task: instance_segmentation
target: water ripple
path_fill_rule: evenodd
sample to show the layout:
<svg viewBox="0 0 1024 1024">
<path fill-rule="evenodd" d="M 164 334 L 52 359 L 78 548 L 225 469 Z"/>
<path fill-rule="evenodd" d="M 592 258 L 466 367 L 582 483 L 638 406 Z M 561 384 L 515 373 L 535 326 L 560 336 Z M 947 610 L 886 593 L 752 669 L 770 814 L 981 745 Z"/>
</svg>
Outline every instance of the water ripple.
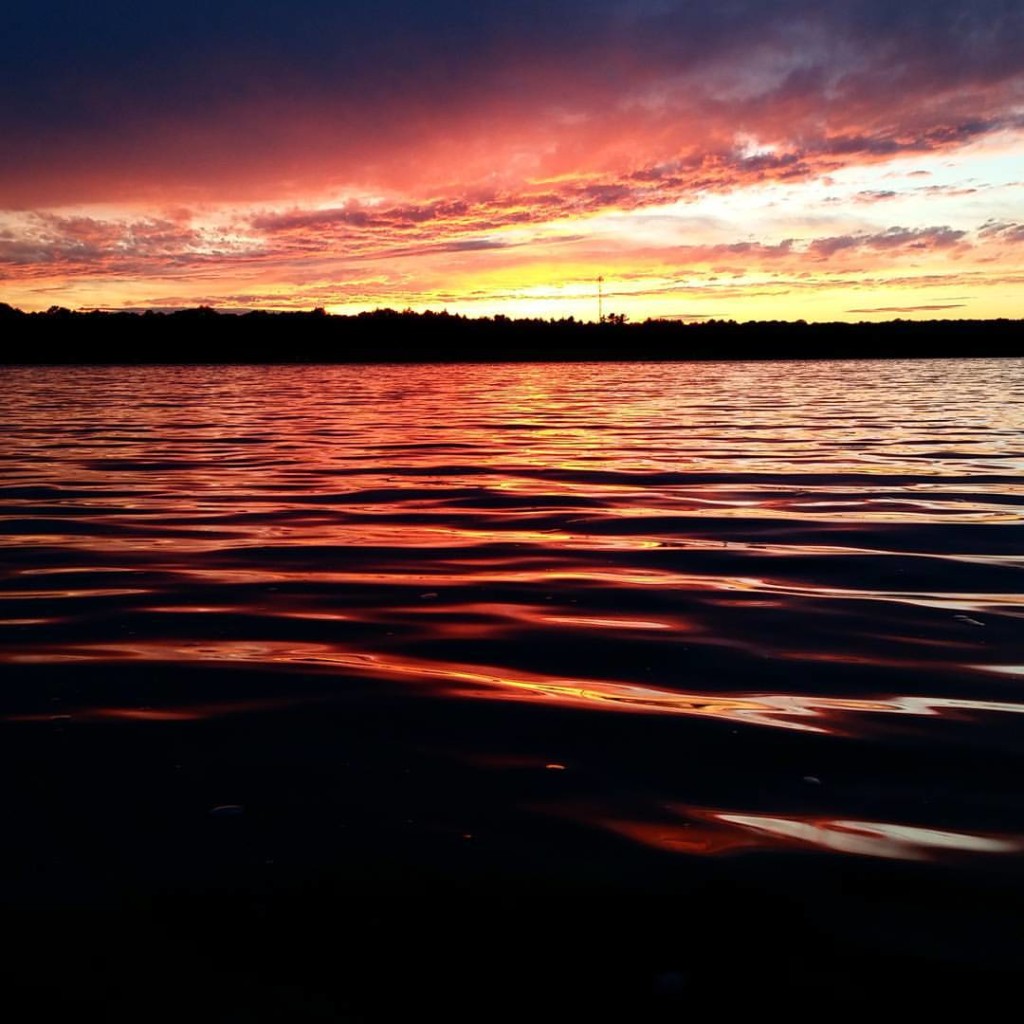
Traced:
<svg viewBox="0 0 1024 1024">
<path fill-rule="evenodd" d="M 478 766 L 481 746 L 507 765 L 531 760 L 528 737 L 554 727 L 569 751 L 544 755 L 563 770 L 573 750 L 592 767 L 577 803 L 542 812 L 675 852 L 808 849 L 881 858 L 944 859 L 1021 853 L 1020 799 L 1008 781 L 1022 756 L 1019 681 L 1024 658 L 1024 370 L 1018 360 L 866 363 L 529 366 L 24 368 L 7 370 L 0 411 L 9 427 L 0 448 L 0 656 L 12 681 L 0 719 L 13 729 L 154 729 L 239 717 L 273 721 L 310 709 L 434 706 L 452 731 L 448 744 Z M 829 806 L 794 806 L 778 767 L 793 760 L 858 782 L 831 792 Z M 654 818 L 614 807 L 627 788 L 662 808 Z M 958 795 L 945 807 L 935 803 L 936 778 Z M 714 778 L 736 782 L 729 801 L 716 799 Z M 907 767 L 924 755 L 934 779 Z M 971 769 L 950 782 L 950 757 Z"/>
</svg>

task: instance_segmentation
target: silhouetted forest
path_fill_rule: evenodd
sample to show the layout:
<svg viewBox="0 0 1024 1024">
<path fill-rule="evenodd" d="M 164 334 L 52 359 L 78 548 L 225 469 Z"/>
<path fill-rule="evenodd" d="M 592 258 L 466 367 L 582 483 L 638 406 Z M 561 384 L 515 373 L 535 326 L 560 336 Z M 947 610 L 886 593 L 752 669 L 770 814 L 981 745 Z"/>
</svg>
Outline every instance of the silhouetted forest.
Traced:
<svg viewBox="0 0 1024 1024">
<path fill-rule="evenodd" d="M 225 313 L 206 307 L 170 312 L 75 312 L 59 307 L 31 315 L 0 302 L 1 363 L 371 363 L 376 362 L 821 359 L 993 356 L 1024 356 L 1024 320 L 889 321 L 882 323 L 738 322 L 717 320 L 695 323 L 656 319 L 633 323 L 614 313 L 600 323 L 563 319 L 472 318 L 440 312 L 413 313 L 384 309 L 352 316 L 333 316 L 322 311 Z"/>
</svg>

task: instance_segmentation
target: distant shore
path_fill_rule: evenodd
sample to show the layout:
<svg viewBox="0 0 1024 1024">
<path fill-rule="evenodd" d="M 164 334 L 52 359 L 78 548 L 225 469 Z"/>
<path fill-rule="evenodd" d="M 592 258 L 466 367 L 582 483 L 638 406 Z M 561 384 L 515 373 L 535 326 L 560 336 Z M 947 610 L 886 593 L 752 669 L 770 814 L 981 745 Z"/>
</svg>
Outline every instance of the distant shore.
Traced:
<svg viewBox="0 0 1024 1024">
<path fill-rule="evenodd" d="M 222 314 L 208 307 L 169 312 L 76 312 L 56 307 L 42 313 L 24 313 L 0 302 L 0 364 L 108 364 L 213 363 L 236 364 L 319 363 L 506 362 L 786 360 L 989 357 L 1024 357 L 1024 319 L 806 323 L 802 321 L 709 321 L 694 323 L 655 319 L 634 323 L 614 314 L 602 322 L 470 317 L 441 313 L 382 310 L 351 316 L 332 316 L 323 311 Z"/>
</svg>

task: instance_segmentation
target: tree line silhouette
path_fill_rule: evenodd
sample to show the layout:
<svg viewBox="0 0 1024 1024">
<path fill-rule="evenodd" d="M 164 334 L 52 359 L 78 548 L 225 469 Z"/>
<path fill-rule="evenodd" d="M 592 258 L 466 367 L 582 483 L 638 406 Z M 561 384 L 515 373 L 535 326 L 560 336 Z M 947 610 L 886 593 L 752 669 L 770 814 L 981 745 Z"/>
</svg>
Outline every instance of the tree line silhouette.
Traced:
<svg viewBox="0 0 1024 1024">
<path fill-rule="evenodd" d="M 221 313 L 207 306 L 170 312 L 73 311 L 55 306 L 41 313 L 26 313 L 0 302 L 0 362 L 7 364 L 228 363 L 311 363 L 698 360 L 892 358 L 1024 356 L 1024 321 L 1011 319 L 808 323 L 801 321 L 750 321 L 712 320 L 697 322 L 651 319 L 631 324 L 623 314 L 611 314 L 599 322 L 562 319 L 513 319 L 502 315 L 476 318 L 444 312 L 416 312 L 382 309 L 350 316 L 328 314 L 324 311 Z"/>
</svg>

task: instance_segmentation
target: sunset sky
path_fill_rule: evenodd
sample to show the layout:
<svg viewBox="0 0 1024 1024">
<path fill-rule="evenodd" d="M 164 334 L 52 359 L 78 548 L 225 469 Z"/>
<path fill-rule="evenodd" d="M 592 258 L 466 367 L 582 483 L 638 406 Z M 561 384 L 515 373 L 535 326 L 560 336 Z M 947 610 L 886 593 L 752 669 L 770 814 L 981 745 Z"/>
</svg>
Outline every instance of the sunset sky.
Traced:
<svg viewBox="0 0 1024 1024">
<path fill-rule="evenodd" d="M 7 5 L 0 17 L 0 300 L 20 307 L 302 309 L 355 312 L 384 306 L 488 314 L 597 317 L 597 277 L 604 277 L 605 310 L 643 317 L 813 320 L 1024 316 L 1024 4 L 1015 0 L 293 0 L 38 1 Z"/>
</svg>

